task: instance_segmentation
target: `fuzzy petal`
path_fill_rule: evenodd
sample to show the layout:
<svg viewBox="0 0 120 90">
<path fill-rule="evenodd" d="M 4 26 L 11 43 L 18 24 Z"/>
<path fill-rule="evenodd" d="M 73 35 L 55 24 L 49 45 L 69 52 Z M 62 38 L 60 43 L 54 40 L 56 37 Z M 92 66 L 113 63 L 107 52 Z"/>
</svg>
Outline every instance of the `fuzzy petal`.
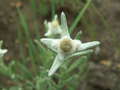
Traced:
<svg viewBox="0 0 120 90">
<path fill-rule="evenodd" d="M 51 24 L 51 22 L 48 22 L 48 24 L 45 20 L 44 24 L 46 24 L 47 33 L 46 31 L 45 36 L 50 36 L 52 34 L 52 30 L 50 29 L 52 29 Z"/>
<path fill-rule="evenodd" d="M 64 56 L 63 56 L 59 54 L 58 54 L 55 59 L 48 73 L 48 76 L 52 76 L 54 74 L 64 61 Z"/>
<path fill-rule="evenodd" d="M 98 41 L 93 41 L 91 42 L 83 43 L 80 45 L 78 50 L 81 51 L 79 50 L 83 50 L 91 48 L 95 46 L 97 46 L 101 43 Z"/>
<path fill-rule="evenodd" d="M 58 15 L 56 14 L 55 13 L 54 20 L 58 20 Z"/>
<path fill-rule="evenodd" d="M 66 35 L 70 37 L 68 30 L 68 27 L 66 17 L 64 12 L 62 12 L 61 15 L 61 27 L 63 31 L 62 35 L 63 34 L 64 37 Z"/>
<path fill-rule="evenodd" d="M 89 49 L 91 50 L 87 50 L 79 52 L 74 53 L 66 57 L 65 60 L 66 60 L 72 57 L 79 56 L 86 55 L 93 52 L 93 50 Z"/>
<path fill-rule="evenodd" d="M 57 52 L 57 48 L 58 44 L 57 46 L 58 40 L 59 39 L 51 39 L 47 38 L 43 38 L 39 40 L 50 49 L 54 51 L 55 52 Z"/>
<path fill-rule="evenodd" d="M 7 51 L 7 49 L 0 49 L 0 57 L 2 57 Z"/>
<path fill-rule="evenodd" d="M 51 31 L 49 30 L 46 34 L 45 32 L 45 36 L 51 36 Z"/>
<path fill-rule="evenodd" d="M 44 21 L 44 25 L 46 29 L 47 31 L 48 29 L 48 24 L 47 20 Z"/>
</svg>

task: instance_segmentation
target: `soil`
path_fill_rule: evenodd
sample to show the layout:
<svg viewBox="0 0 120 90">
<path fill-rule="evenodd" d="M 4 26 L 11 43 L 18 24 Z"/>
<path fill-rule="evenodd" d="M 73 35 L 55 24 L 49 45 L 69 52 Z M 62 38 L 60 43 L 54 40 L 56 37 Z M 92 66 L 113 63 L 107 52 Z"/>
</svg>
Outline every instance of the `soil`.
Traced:
<svg viewBox="0 0 120 90">
<path fill-rule="evenodd" d="M 95 23 L 97 28 L 96 29 L 94 32 L 96 32 L 96 35 L 95 40 L 90 33 L 92 31 L 85 31 L 84 28 L 81 23 L 80 23 L 76 29 L 76 30 L 80 30 L 81 26 L 83 29 L 83 36 L 82 40 L 85 41 L 97 40 L 101 41 L 100 51 L 99 54 L 93 56 L 93 58 L 91 58 L 90 67 L 90 74 L 84 86 L 81 90 L 120 90 L 120 43 L 119 44 L 120 36 L 120 16 L 120 0 L 93 0 L 94 3 L 101 16 L 104 18 L 105 22 L 107 22 L 108 28 L 105 28 L 103 24 L 102 25 L 98 15 L 96 16 L 91 16 L 91 19 L 96 22 Z M 0 40 L 3 40 L 4 42 L 4 46 L 6 49 L 7 47 L 9 51 L 7 54 L 5 58 L 6 61 L 8 61 L 14 58 L 15 57 L 19 57 L 17 56 L 18 52 L 18 49 L 19 45 L 17 41 L 17 30 L 19 26 L 18 13 L 17 15 L 16 7 L 20 7 L 22 11 L 27 13 L 30 24 L 32 25 L 32 21 L 31 18 L 33 14 L 30 9 L 30 3 L 29 3 L 25 0 L 21 0 L 19 3 L 18 0 L 0 0 Z M 76 3 L 74 4 L 73 5 L 72 0 L 70 0 L 70 2 L 65 1 L 66 4 L 62 6 L 57 6 L 57 12 L 60 13 L 63 9 L 65 13 L 66 12 L 68 20 L 68 25 L 70 25 L 73 20 L 75 16 L 78 12 L 79 8 L 81 8 L 80 3 Z M 50 10 L 48 8 L 47 12 L 45 12 L 42 14 L 39 13 L 37 18 L 40 26 L 40 30 L 42 30 L 44 29 L 43 22 L 45 19 L 50 19 Z M 41 35 L 45 32 L 43 31 L 39 33 Z M 69 8 L 70 5 L 72 9 Z M 90 11 L 87 12 L 91 13 Z M 31 26 L 31 27 L 32 28 L 34 26 Z"/>
</svg>

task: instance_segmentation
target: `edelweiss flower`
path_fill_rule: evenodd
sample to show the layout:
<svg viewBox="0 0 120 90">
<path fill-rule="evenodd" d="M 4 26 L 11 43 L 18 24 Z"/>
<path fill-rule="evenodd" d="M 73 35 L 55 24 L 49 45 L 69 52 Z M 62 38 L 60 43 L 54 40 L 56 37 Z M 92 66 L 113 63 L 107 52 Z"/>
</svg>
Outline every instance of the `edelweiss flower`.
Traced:
<svg viewBox="0 0 120 90">
<path fill-rule="evenodd" d="M 7 49 L 1 49 L 2 43 L 4 42 L 0 41 L 0 58 L 4 56 L 3 55 L 7 52 Z"/>
<path fill-rule="evenodd" d="M 59 39 L 42 38 L 41 41 L 43 44 L 44 44 L 53 51 L 57 53 L 57 54 L 53 63 L 53 64 L 48 73 L 49 76 L 53 75 L 63 62 L 64 62 L 65 58 L 69 57 L 74 54 L 78 52 L 80 52 L 87 49 L 91 48 L 100 44 L 100 43 L 99 41 L 95 41 L 91 42 L 83 43 L 79 40 L 75 40 L 70 38 L 71 37 L 65 36 Z"/>
<path fill-rule="evenodd" d="M 61 36 L 69 35 L 68 32 L 68 30 L 66 18 L 65 14 L 62 12 L 61 15 L 61 25 L 60 25 L 58 20 L 58 16 L 56 14 L 52 22 L 47 22 L 46 19 L 44 23 L 47 30 L 47 33 L 45 33 L 45 36 L 61 35 L 59 36 L 63 37 Z"/>
<path fill-rule="evenodd" d="M 57 54 L 53 63 L 48 73 L 49 76 L 53 75 L 56 71 L 66 59 L 66 58 L 71 57 L 77 54 L 81 55 L 86 53 L 83 53 L 87 51 L 83 51 L 90 48 L 91 48 L 100 44 L 100 42 L 99 41 L 95 41 L 84 43 L 83 44 L 80 40 L 72 39 L 69 34 L 68 29 L 66 17 L 64 13 L 62 11 L 61 16 L 61 25 L 59 25 L 58 20 L 56 15 L 54 19 L 52 22 L 48 22 L 48 24 L 46 20 L 45 24 L 48 29 L 48 32 L 45 34 L 46 36 L 59 34 L 60 35 L 60 39 L 43 38 L 42 37 L 41 42 L 47 46 L 48 48 L 57 53 Z"/>
</svg>

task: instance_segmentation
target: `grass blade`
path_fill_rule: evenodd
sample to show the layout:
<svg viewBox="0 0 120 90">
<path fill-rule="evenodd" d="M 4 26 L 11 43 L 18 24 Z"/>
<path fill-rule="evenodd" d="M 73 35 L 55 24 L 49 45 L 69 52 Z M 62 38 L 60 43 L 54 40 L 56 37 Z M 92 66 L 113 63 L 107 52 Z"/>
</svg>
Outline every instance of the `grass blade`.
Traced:
<svg viewBox="0 0 120 90">
<path fill-rule="evenodd" d="M 75 28 L 78 24 L 81 19 L 85 13 L 85 12 L 88 8 L 90 5 L 92 0 L 88 0 L 86 4 L 82 10 L 83 11 L 80 11 L 78 15 L 70 28 L 70 33 L 72 33 Z"/>
</svg>

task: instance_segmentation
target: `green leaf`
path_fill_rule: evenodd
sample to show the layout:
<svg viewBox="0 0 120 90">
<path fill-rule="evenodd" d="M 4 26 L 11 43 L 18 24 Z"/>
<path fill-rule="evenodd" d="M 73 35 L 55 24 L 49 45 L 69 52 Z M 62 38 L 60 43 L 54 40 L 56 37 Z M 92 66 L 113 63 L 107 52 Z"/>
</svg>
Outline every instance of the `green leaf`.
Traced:
<svg viewBox="0 0 120 90">
<path fill-rule="evenodd" d="M 81 19 L 84 15 L 86 11 L 90 5 L 92 0 L 87 0 L 87 2 L 82 10 L 83 11 L 80 11 L 78 15 L 70 28 L 70 35 L 72 33 L 75 28 L 78 24 Z"/>
</svg>

